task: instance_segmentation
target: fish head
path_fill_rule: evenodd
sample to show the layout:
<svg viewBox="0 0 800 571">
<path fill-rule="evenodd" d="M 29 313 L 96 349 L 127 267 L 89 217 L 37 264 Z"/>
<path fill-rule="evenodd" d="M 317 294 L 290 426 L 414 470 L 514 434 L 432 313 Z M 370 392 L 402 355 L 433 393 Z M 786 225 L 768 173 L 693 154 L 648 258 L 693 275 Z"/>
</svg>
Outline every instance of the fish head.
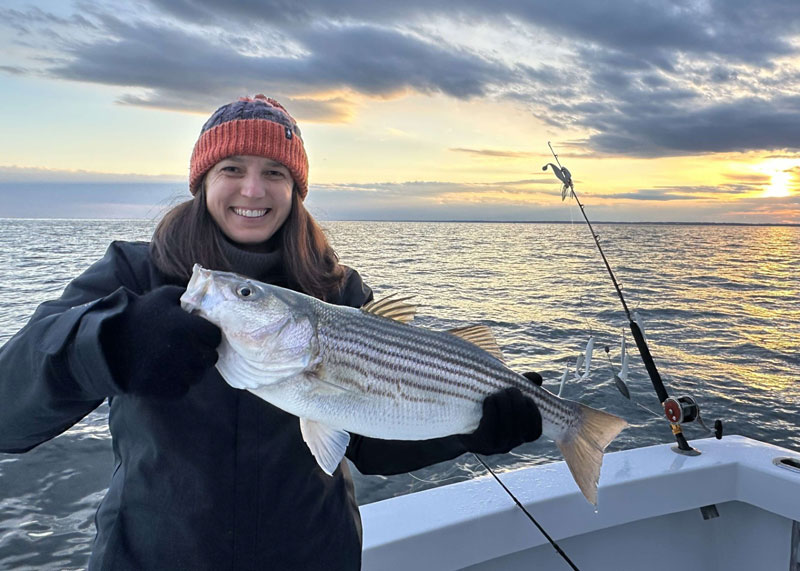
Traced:
<svg viewBox="0 0 800 571">
<path fill-rule="evenodd" d="M 217 368 L 228 383 L 237 388 L 259 388 L 294 376 L 315 365 L 319 351 L 316 327 L 316 319 L 311 306 L 306 300 L 307 296 L 232 273 L 205 269 L 195 263 L 192 276 L 181 299 L 183 309 L 207 319 L 222 330 L 223 340 L 218 349 L 219 357 Z"/>
</svg>

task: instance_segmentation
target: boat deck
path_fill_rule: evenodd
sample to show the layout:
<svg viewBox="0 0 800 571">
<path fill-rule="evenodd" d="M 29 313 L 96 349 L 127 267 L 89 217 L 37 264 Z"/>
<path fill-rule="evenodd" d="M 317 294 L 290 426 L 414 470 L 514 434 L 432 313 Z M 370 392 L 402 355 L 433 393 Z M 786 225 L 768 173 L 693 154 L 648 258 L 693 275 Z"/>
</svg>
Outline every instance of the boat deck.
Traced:
<svg viewBox="0 0 800 571">
<path fill-rule="evenodd" d="M 800 470 L 776 464 L 777 459 L 789 457 L 800 467 L 799 453 L 738 436 L 727 436 L 721 440 L 707 439 L 691 442 L 703 454 L 693 457 L 676 454 L 667 444 L 606 454 L 601 475 L 597 510 L 583 498 L 563 461 L 504 473 L 500 477 L 580 569 L 602 570 L 611 569 L 686 570 L 745 569 L 800 571 L 797 561 L 800 537 Z M 533 569 L 569 569 L 549 543 L 491 477 L 481 478 L 362 506 L 365 570 Z M 715 505 L 719 517 L 705 518 L 700 508 Z"/>
</svg>

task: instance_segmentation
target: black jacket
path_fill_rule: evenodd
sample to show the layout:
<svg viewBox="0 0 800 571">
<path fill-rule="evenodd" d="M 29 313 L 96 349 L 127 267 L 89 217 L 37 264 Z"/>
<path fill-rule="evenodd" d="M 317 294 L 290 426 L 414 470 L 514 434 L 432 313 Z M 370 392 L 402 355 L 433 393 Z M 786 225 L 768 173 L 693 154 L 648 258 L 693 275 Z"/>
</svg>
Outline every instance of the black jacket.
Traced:
<svg viewBox="0 0 800 571">
<path fill-rule="evenodd" d="M 360 565 L 360 521 L 346 462 L 330 477 L 321 471 L 301 438 L 298 420 L 248 392 L 231 388 L 213 368 L 182 399 L 166 400 L 122 394 L 111 375 L 101 350 L 98 332 L 103 321 L 124 310 L 128 299 L 120 287 L 140 295 L 168 282 L 151 262 L 148 243 L 114 242 L 104 257 L 67 286 L 60 299 L 42 304 L 25 327 L 0 350 L 0 452 L 24 452 L 68 429 L 108 397 L 115 466 L 109 489 L 96 514 L 97 533 L 89 565 L 94 569 L 358 569 Z M 454 457 L 464 450 L 452 438 L 422 443 L 388 443 L 354 436 L 347 454 L 364 473 L 398 473 Z M 356 271 L 349 270 L 347 283 L 336 303 L 358 307 L 372 296 Z"/>
</svg>

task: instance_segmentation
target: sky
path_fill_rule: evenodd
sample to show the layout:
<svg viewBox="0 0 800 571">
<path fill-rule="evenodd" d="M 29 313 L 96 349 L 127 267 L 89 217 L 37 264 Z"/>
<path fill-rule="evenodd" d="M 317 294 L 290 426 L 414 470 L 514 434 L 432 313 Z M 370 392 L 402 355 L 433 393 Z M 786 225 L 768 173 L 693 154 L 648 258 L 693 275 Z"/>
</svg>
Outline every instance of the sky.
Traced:
<svg viewBox="0 0 800 571">
<path fill-rule="evenodd" d="M 500 0 L 310 1 L 211 0 L 3 1 L 0 21 L 0 217 L 157 218 L 171 206 L 190 197 L 187 186 L 189 157 L 202 125 L 214 109 L 243 95 L 265 94 L 279 100 L 299 122 L 310 163 L 308 207 L 318 219 L 570 221 L 581 217 L 573 201 L 561 201 L 560 182 L 542 166 L 551 161 L 549 141 L 573 176 L 575 187 L 591 221 L 759 223 L 800 223 L 800 5 L 792 0 L 705 0 L 695 1 Z"/>
</svg>

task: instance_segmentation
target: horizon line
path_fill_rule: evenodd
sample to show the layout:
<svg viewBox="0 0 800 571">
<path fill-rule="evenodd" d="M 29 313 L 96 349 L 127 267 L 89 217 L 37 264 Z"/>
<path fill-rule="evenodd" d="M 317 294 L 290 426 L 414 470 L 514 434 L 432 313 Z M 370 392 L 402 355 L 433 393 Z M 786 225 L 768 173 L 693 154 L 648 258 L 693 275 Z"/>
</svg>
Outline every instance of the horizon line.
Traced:
<svg viewBox="0 0 800 571">
<path fill-rule="evenodd" d="M 407 223 L 438 223 L 455 224 L 459 223 L 478 224 L 582 224 L 584 223 L 571 220 L 524 220 L 460 219 L 387 219 L 355 218 L 335 219 L 315 218 L 319 222 L 368 222 Z M 780 222 L 725 222 L 703 221 L 628 221 L 598 220 L 591 223 L 596 224 L 641 225 L 697 225 L 720 226 L 765 226 L 800 227 L 800 223 Z M 64 217 L 28 217 L 0 216 L 0 220 L 63 221 L 153 222 L 157 219 L 143 218 L 86 218 Z"/>
</svg>

